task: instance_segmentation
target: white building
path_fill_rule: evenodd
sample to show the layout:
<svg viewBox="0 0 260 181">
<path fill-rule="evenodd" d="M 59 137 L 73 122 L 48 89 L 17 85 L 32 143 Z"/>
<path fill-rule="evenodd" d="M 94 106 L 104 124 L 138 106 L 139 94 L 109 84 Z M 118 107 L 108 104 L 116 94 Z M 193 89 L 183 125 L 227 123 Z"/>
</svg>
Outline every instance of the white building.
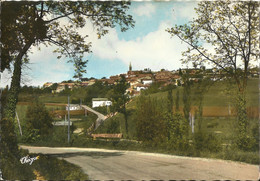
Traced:
<svg viewBox="0 0 260 181">
<path fill-rule="evenodd" d="M 144 85 L 151 84 L 153 83 L 153 80 L 151 79 L 143 79 L 142 82 Z"/>
<path fill-rule="evenodd" d="M 81 106 L 77 104 L 70 104 L 70 109 L 69 110 L 71 111 L 76 110 L 80 110 L 81 108 Z M 66 110 L 68 110 L 68 104 L 66 107 Z"/>
<path fill-rule="evenodd" d="M 149 86 L 150 85 L 139 84 L 137 86 L 136 84 L 136 89 L 139 93 L 139 91 L 147 89 Z"/>
<path fill-rule="evenodd" d="M 92 106 L 93 108 L 98 107 L 109 106 L 113 105 L 111 104 L 113 103 L 106 98 L 93 98 L 92 101 Z"/>
</svg>

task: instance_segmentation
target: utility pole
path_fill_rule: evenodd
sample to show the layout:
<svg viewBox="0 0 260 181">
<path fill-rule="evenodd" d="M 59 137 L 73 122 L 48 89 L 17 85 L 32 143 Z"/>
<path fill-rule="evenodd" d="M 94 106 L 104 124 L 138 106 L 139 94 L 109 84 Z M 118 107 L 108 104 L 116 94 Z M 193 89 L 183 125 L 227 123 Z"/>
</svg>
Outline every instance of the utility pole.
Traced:
<svg viewBox="0 0 260 181">
<path fill-rule="evenodd" d="M 2 88 L 0 91 L 0 122 L 2 118 L 2 108 L 1 105 L 2 107 L 1 103 L 2 101 L 1 100 L 2 96 L 1 98 L 2 94 Z M 0 180 L 4 180 L 3 177 L 2 168 L 1 170 L 2 166 L 2 161 L 0 157 Z M 0 133 L 1 131 L 1 123 L 0 125 Z M 1 141 L 1 133 L 0 135 L 0 143 Z M 0 74 L 0 80 L 1 78 L 1 72 Z M 0 63 L 0 68 L 1 66 L 1 61 Z M 1 52 L 0 54 L 1 56 Z"/>
<path fill-rule="evenodd" d="M 68 143 L 70 143 L 70 106 L 69 95 L 68 98 Z"/>
<path fill-rule="evenodd" d="M 195 122 L 194 115 L 192 115 L 192 122 L 191 120 L 192 124 L 192 133 L 194 133 L 194 124 Z"/>
</svg>

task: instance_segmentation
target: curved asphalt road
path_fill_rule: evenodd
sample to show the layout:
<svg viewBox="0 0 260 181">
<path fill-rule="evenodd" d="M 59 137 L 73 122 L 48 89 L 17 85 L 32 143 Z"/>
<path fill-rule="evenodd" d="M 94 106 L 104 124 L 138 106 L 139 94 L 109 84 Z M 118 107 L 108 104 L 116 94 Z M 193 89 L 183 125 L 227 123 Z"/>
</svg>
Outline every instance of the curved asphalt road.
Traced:
<svg viewBox="0 0 260 181">
<path fill-rule="evenodd" d="M 259 166 L 235 162 L 219 160 L 196 158 L 183 157 L 160 154 L 147 153 L 132 151 L 104 150 L 106 149 L 78 148 L 59 148 L 22 146 L 20 147 L 27 149 L 32 153 L 42 153 L 62 158 L 72 163 L 81 167 L 85 173 L 89 175 L 90 179 L 101 180 L 124 180 L 128 179 L 135 180 L 145 180 L 160 179 L 165 180 L 174 179 L 178 180 L 182 179 L 189 180 L 252 180 L 257 180 L 259 172 L 257 167 Z"/>
</svg>

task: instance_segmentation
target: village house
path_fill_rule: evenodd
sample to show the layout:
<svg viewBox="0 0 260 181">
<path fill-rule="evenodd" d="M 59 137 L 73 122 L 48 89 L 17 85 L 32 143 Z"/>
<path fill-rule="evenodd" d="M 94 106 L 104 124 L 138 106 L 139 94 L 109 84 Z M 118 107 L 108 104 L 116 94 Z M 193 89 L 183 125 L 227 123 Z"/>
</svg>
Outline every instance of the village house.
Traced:
<svg viewBox="0 0 260 181">
<path fill-rule="evenodd" d="M 101 79 L 101 80 L 103 84 L 107 83 L 109 85 L 114 85 L 115 84 L 115 80 L 109 79 Z"/>
<path fill-rule="evenodd" d="M 89 82 L 85 81 L 86 82 L 82 82 L 81 85 L 85 87 L 89 85 Z"/>
<path fill-rule="evenodd" d="M 112 104 L 113 103 L 106 98 L 93 98 L 92 101 L 92 106 L 93 108 L 98 107 L 111 106 Z"/>
<path fill-rule="evenodd" d="M 49 87 L 53 85 L 54 84 L 50 82 L 46 82 L 45 84 L 44 82 L 43 88 Z"/>
<path fill-rule="evenodd" d="M 64 90 L 65 90 L 65 85 L 62 85 L 58 84 L 58 85 L 55 92 L 58 93 L 59 93 Z"/>
<path fill-rule="evenodd" d="M 138 91 L 139 93 L 139 91 L 147 89 L 149 86 L 150 85 L 145 85 L 140 83 L 136 85 L 136 91 Z"/>
<path fill-rule="evenodd" d="M 75 87 L 75 83 L 58 83 L 58 85 L 56 91 L 58 93 L 64 90 L 65 90 L 66 86 L 70 89 L 73 89 L 71 88 Z"/>
<path fill-rule="evenodd" d="M 142 84 L 147 85 L 148 84 L 152 84 L 153 82 L 153 80 L 151 79 L 144 78 L 143 80 L 142 78 L 142 82 L 141 80 Z"/>
<path fill-rule="evenodd" d="M 163 70 L 164 71 L 156 72 L 155 77 L 155 81 L 158 82 L 167 82 L 172 80 L 174 76 L 174 75 L 173 73 L 169 71 Z"/>
</svg>

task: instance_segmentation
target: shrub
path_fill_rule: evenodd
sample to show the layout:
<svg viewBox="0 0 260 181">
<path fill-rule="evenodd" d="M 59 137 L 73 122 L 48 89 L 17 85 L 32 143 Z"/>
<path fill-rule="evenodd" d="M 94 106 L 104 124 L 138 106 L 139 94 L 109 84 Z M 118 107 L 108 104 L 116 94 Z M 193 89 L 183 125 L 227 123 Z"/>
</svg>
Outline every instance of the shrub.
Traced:
<svg viewBox="0 0 260 181">
<path fill-rule="evenodd" d="M 33 167 L 40 172 L 44 179 L 49 180 L 87 180 L 88 178 L 89 177 L 85 174 L 83 172 L 80 168 L 72 164 L 67 162 L 64 160 L 60 160 L 56 158 L 48 156 L 42 155 L 43 154 L 38 154 L 34 156 L 39 156 L 39 160 L 38 160 L 33 163 Z"/>
<path fill-rule="evenodd" d="M 243 151 L 233 147 L 226 147 L 223 152 L 221 158 L 223 159 L 237 161 L 244 162 L 252 164 L 259 164 L 259 153 L 258 151 L 256 152 Z"/>
<path fill-rule="evenodd" d="M 166 122 L 163 118 L 162 110 L 160 105 L 158 101 L 150 98 L 151 97 L 147 97 L 141 96 L 139 99 L 138 103 L 137 114 L 137 136 L 140 141 L 149 142 L 155 145 L 160 144 L 166 139 L 167 135 L 167 127 Z"/>
<path fill-rule="evenodd" d="M 110 133 L 120 133 L 120 124 L 118 120 L 114 119 L 113 119 L 108 123 L 107 127 L 107 131 L 105 132 Z"/>
<path fill-rule="evenodd" d="M 94 108 L 96 111 L 101 113 L 105 115 L 106 115 L 108 111 L 106 110 L 109 109 L 105 106 L 103 107 L 98 107 Z"/>
<path fill-rule="evenodd" d="M 221 143 L 219 139 L 214 134 L 210 133 L 210 134 L 200 131 L 195 133 L 194 132 L 193 143 L 194 143 L 193 145 L 196 151 L 200 152 L 201 151 L 218 152 L 221 150 Z"/>
<path fill-rule="evenodd" d="M 184 150 L 188 149 L 189 145 L 188 143 L 187 126 L 186 121 L 181 114 L 182 113 L 177 112 L 172 115 L 168 113 L 165 114 L 165 119 L 167 120 L 168 124 L 168 147 L 171 148 L 179 150 Z"/>
<path fill-rule="evenodd" d="M 28 124 L 28 129 L 35 129 L 39 130 L 39 134 L 41 135 L 45 135 L 49 133 L 50 129 L 51 127 L 52 129 L 52 124 L 53 120 L 46 108 L 44 104 L 36 100 L 32 105 L 28 106 L 26 114 L 27 126 Z"/>
<path fill-rule="evenodd" d="M 215 122 L 211 123 L 209 123 L 207 124 L 207 128 L 213 128 L 218 126 L 220 124 L 217 122 L 213 123 Z"/>
<path fill-rule="evenodd" d="M 50 133 L 51 129 L 53 126 L 52 124 L 53 120 L 48 111 L 43 103 L 41 103 L 36 99 L 32 105 L 28 106 L 26 113 L 26 117 L 25 134 L 23 139 L 26 141 L 32 142 L 37 140 L 39 137 L 40 136 L 48 135 Z"/>
</svg>

